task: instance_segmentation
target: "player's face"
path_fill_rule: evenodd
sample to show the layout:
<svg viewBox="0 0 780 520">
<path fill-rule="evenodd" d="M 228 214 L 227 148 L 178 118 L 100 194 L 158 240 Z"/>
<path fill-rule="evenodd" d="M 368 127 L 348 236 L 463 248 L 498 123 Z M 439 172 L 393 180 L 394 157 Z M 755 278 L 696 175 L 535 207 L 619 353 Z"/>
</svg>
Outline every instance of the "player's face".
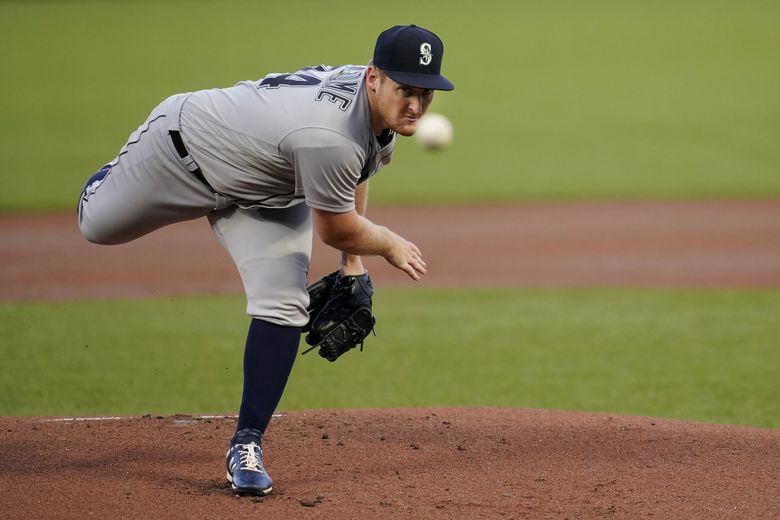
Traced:
<svg viewBox="0 0 780 520">
<path fill-rule="evenodd" d="M 433 99 L 434 91 L 430 89 L 423 89 L 399 84 L 376 69 L 378 74 L 374 82 L 369 74 L 369 88 L 372 89 L 374 103 L 372 103 L 372 120 L 377 131 L 387 127 L 404 137 L 414 135 L 418 119 L 426 113 Z M 377 124 L 382 127 L 376 128 Z"/>
</svg>

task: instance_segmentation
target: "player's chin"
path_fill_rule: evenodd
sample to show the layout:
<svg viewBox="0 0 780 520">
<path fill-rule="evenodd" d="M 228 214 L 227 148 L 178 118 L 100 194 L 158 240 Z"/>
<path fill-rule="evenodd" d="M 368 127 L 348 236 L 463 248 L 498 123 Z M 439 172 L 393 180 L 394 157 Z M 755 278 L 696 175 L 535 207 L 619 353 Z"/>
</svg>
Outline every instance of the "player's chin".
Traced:
<svg viewBox="0 0 780 520">
<path fill-rule="evenodd" d="M 402 136 L 408 137 L 412 136 L 416 133 L 417 127 L 417 119 L 412 122 L 406 122 L 396 125 L 392 129 L 393 131 Z"/>
</svg>

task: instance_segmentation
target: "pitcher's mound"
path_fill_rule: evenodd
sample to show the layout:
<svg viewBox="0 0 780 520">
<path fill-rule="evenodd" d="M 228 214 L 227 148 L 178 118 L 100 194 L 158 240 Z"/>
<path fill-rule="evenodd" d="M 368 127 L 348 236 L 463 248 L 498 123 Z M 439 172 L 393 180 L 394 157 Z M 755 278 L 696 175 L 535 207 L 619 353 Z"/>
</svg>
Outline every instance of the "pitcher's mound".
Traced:
<svg viewBox="0 0 780 520">
<path fill-rule="evenodd" d="M 236 497 L 224 479 L 224 456 L 236 419 L 181 416 L 86 419 L 0 418 L 0 508 L 3 518 L 337 518 L 702 518 L 776 518 L 780 512 L 780 431 L 615 415 L 490 408 L 349 410 L 284 413 L 273 420 L 264 446 L 266 466 L 275 481 L 273 493 L 265 498 Z"/>
</svg>

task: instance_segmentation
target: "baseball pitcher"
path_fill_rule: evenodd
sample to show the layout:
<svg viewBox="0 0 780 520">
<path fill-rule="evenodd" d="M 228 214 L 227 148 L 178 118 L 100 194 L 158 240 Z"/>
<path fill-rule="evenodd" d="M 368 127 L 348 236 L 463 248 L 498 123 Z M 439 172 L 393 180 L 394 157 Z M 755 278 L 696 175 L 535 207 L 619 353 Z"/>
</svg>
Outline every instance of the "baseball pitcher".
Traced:
<svg viewBox="0 0 780 520">
<path fill-rule="evenodd" d="M 292 370 L 302 330 L 307 333 L 306 342 L 330 362 L 363 341 L 373 328 L 372 302 L 373 288 L 360 256 L 379 255 L 417 281 L 426 272 L 426 264 L 417 246 L 392 231 L 365 218 L 368 179 L 391 160 L 397 135 L 411 136 L 433 100 L 434 91 L 455 88 L 440 72 L 444 45 L 434 33 L 414 25 L 393 27 L 379 34 L 371 62 L 366 66 L 351 65 L 306 67 L 291 73 L 274 73 L 256 81 L 243 81 L 232 87 L 176 94 L 162 101 L 130 137 L 117 156 L 86 181 L 78 206 L 78 222 L 84 238 L 98 244 L 122 244 L 172 223 L 206 216 L 216 235 L 237 266 L 245 291 L 251 320 L 245 346 L 243 391 L 237 426 L 226 457 L 227 477 L 236 493 L 262 495 L 270 492 L 273 484 L 262 463 L 262 438 Z M 314 229 L 323 242 L 343 252 L 339 269 L 306 288 Z"/>
</svg>

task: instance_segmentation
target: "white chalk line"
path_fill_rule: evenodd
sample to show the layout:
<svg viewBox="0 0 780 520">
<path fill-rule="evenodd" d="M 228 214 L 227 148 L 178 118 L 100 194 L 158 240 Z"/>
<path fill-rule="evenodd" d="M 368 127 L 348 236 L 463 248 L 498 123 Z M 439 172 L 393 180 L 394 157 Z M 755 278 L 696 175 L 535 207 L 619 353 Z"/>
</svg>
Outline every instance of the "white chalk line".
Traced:
<svg viewBox="0 0 780 520">
<path fill-rule="evenodd" d="M 132 419 L 151 418 L 148 416 L 99 416 L 95 417 L 65 417 L 41 419 L 41 422 L 81 422 L 104 421 L 115 421 Z M 176 422 L 183 422 L 203 420 L 222 419 L 235 419 L 239 416 L 236 414 L 232 415 L 210 415 L 188 416 L 172 416 L 156 415 L 150 417 L 152 418 L 169 418 Z M 274 414 L 273 417 L 282 417 L 284 414 Z"/>
</svg>

